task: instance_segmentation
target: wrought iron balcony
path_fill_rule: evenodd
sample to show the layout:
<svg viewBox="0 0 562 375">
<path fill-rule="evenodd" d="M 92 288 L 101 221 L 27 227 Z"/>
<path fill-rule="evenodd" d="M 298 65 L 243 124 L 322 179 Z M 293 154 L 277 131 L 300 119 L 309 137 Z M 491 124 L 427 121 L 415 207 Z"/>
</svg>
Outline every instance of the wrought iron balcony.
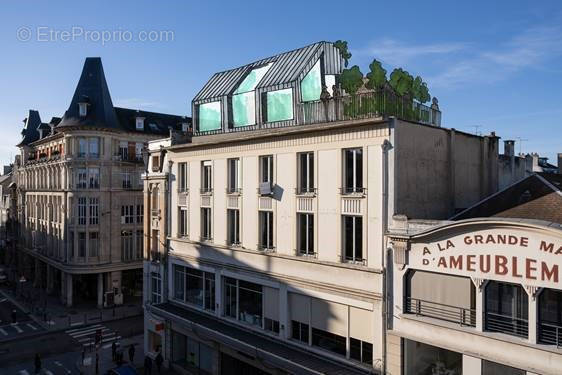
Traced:
<svg viewBox="0 0 562 375">
<path fill-rule="evenodd" d="M 540 322 L 538 326 L 538 338 L 540 343 L 550 345 L 554 345 L 558 348 L 562 347 L 562 326 L 544 322 Z"/>
<path fill-rule="evenodd" d="M 520 337 L 524 338 L 528 338 L 528 320 L 509 315 L 498 314 L 490 312 L 486 312 L 484 315 L 485 321 L 485 330 L 492 332 L 497 332 Z"/>
<path fill-rule="evenodd" d="M 410 297 L 406 297 L 405 313 L 409 313 L 441 320 L 459 324 L 459 325 L 463 326 L 476 327 L 476 309 L 470 309 L 423 300 Z"/>
</svg>

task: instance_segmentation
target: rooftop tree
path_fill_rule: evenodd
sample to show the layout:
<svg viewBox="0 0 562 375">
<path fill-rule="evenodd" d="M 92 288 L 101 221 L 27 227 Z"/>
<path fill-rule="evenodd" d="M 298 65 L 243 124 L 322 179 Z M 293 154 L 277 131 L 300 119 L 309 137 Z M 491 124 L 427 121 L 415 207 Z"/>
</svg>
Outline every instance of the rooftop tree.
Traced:
<svg viewBox="0 0 562 375">
<path fill-rule="evenodd" d="M 344 69 L 340 75 L 340 79 L 341 87 L 349 94 L 354 95 L 363 84 L 363 74 L 358 66 L 355 65 L 349 69 Z"/>
<path fill-rule="evenodd" d="M 377 90 L 382 89 L 386 86 L 387 82 L 386 71 L 382 66 L 381 62 L 375 59 L 374 59 L 372 63 L 369 65 L 370 71 L 366 76 L 368 79 L 366 86 L 367 88 Z"/>
<path fill-rule="evenodd" d="M 350 59 L 352 55 L 348 50 L 348 46 L 347 41 L 339 40 L 334 43 L 334 47 L 335 47 L 339 50 L 341 55 L 345 62 L 344 64 L 347 69 L 349 59 Z"/>
</svg>

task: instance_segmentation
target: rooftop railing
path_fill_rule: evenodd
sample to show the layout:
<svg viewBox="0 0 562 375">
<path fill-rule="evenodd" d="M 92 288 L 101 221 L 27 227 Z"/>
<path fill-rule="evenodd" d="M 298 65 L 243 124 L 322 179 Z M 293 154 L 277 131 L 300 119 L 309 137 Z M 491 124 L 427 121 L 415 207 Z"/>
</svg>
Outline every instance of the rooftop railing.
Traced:
<svg viewBox="0 0 562 375">
<path fill-rule="evenodd" d="M 272 122 L 267 122 L 259 120 L 257 124 L 246 126 L 233 126 L 226 129 L 218 129 L 206 131 L 194 131 L 195 136 L 266 129 L 332 122 L 384 118 L 393 116 L 403 120 L 412 121 L 435 126 L 441 126 L 441 113 L 438 109 L 419 103 L 408 97 L 398 95 L 389 90 L 381 90 L 334 97 L 325 100 L 297 103 L 295 107 L 294 118 L 286 121 Z"/>
</svg>

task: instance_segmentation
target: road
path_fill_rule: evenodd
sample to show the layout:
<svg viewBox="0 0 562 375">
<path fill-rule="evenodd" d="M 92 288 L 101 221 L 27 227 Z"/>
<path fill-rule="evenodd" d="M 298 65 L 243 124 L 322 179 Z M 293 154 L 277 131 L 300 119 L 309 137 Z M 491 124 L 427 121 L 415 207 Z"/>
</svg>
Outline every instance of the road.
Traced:
<svg viewBox="0 0 562 375">
<path fill-rule="evenodd" d="M 22 339 L 0 344 L 0 374 L 13 374 L 18 375 L 33 374 L 33 363 L 36 353 L 40 354 L 45 369 L 44 373 L 49 374 L 48 370 L 52 374 L 72 374 L 77 373 L 75 364 L 80 358 L 83 345 L 87 346 L 92 343 L 96 330 L 102 330 L 102 343 L 100 350 L 106 359 L 107 355 L 111 361 L 111 343 L 114 341 L 125 342 L 128 338 L 143 334 L 143 316 L 137 316 L 120 320 L 88 325 L 67 330 L 49 333 L 45 333 L 31 337 L 23 337 Z M 87 352 L 88 357 L 92 352 Z"/>
<path fill-rule="evenodd" d="M 32 321 L 31 318 L 1 294 L 0 295 L 0 342 L 10 340 L 14 338 L 22 338 L 26 336 L 35 334 L 44 330 L 41 326 Z M 16 324 L 12 323 L 12 311 L 16 310 Z"/>
</svg>

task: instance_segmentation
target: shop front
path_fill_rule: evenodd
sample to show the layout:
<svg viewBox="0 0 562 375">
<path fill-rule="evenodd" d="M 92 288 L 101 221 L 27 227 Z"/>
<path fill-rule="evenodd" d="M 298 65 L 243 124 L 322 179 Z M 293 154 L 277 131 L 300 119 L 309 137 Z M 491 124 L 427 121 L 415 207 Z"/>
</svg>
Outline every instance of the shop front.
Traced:
<svg viewBox="0 0 562 375">
<path fill-rule="evenodd" d="M 562 226 L 537 220 L 485 218 L 463 220 L 458 222 L 424 223 L 393 230 L 388 237 L 389 260 L 392 264 L 389 281 L 391 317 L 388 322 L 389 366 L 395 373 L 440 375 L 481 374 L 558 374 L 562 363 Z"/>
</svg>

